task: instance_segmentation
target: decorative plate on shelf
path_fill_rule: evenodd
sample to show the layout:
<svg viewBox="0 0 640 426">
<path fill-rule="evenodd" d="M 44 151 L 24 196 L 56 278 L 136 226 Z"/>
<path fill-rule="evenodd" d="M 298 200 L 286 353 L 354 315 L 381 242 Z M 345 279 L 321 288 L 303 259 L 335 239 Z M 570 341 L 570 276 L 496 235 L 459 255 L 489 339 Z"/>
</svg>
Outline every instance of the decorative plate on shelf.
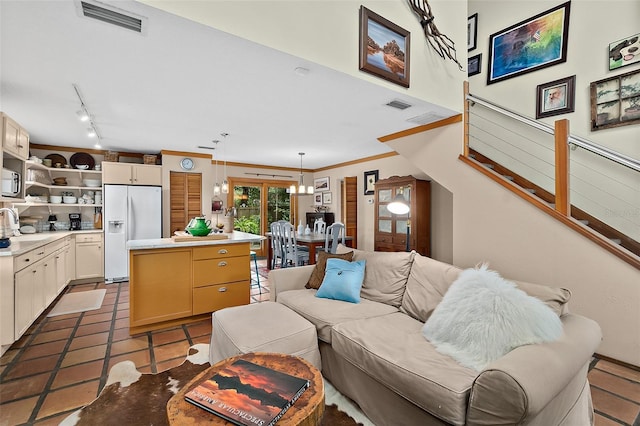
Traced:
<svg viewBox="0 0 640 426">
<path fill-rule="evenodd" d="M 72 155 L 70 159 L 70 163 L 73 168 L 79 168 L 78 166 L 86 165 L 90 169 L 94 169 L 95 161 L 91 155 L 83 152 L 79 152 Z"/>
<path fill-rule="evenodd" d="M 52 163 L 52 167 L 55 167 L 56 163 L 60 163 L 63 168 L 67 163 L 67 162 L 66 158 L 59 154 L 50 154 L 45 157 L 47 159 L 51 159 Z"/>
</svg>

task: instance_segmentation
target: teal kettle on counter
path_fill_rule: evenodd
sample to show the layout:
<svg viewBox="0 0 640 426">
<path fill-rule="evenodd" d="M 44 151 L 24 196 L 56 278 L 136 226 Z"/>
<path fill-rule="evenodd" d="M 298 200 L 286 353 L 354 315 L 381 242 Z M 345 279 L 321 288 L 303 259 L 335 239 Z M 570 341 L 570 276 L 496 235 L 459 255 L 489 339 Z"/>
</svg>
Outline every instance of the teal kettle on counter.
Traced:
<svg viewBox="0 0 640 426">
<path fill-rule="evenodd" d="M 208 235 L 211 231 L 210 220 L 206 220 L 204 216 L 200 217 L 196 217 L 190 221 L 186 229 L 186 233 L 187 232 L 194 236 L 204 236 Z"/>
</svg>

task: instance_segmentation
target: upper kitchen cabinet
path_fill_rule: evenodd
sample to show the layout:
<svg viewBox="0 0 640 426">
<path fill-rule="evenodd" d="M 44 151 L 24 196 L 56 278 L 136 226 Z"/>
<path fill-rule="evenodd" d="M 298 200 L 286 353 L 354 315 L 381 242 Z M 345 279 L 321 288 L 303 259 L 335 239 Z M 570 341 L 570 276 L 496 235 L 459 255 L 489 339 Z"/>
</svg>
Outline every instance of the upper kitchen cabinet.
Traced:
<svg viewBox="0 0 640 426">
<path fill-rule="evenodd" d="M 103 172 L 103 184 L 146 185 L 162 185 L 162 166 L 155 165 L 137 164 L 130 163 L 110 162 L 102 162 Z"/>
<path fill-rule="evenodd" d="M 20 159 L 27 160 L 29 153 L 29 133 L 24 129 L 15 121 L 2 112 L 2 145 L 4 153 L 8 153 Z"/>
</svg>

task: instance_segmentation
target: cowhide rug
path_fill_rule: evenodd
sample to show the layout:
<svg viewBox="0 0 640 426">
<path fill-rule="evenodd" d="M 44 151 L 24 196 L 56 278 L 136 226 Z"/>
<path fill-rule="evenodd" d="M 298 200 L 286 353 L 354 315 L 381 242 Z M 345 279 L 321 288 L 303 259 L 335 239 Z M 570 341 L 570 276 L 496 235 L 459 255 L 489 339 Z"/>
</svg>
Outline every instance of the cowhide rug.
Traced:
<svg viewBox="0 0 640 426">
<path fill-rule="evenodd" d="M 166 405 L 170 398 L 174 395 L 197 374 L 209 367 L 208 358 L 209 344 L 198 344 L 191 347 L 185 360 L 181 365 L 156 374 L 143 374 L 139 372 L 132 361 L 124 361 L 114 365 L 111 369 L 105 386 L 94 401 L 68 416 L 61 422 L 59 426 L 90 425 L 146 426 L 150 425 L 157 426 L 168 425 Z M 356 406 L 325 381 L 325 399 L 326 405 L 322 423 L 323 426 L 368 426 L 372 424 L 359 410 Z M 359 423 L 343 411 L 349 412 L 361 423 Z"/>
</svg>

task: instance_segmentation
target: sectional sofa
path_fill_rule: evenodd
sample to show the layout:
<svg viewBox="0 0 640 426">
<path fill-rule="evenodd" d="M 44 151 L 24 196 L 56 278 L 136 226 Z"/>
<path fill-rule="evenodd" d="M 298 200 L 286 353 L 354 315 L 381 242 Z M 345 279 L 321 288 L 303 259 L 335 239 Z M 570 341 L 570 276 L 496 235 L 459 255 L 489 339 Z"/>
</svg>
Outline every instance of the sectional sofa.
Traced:
<svg viewBox="0 0 640 426">
<path fill-rule="evenodd" d="M 461 271 L 456 267 L 413 253 L 368 252 L 340 246 L 338 252 L 353 251 L 353 261 L 365 260 L 366 266 L 359 304 L 316 297 L 316 289 L 306 287 L 315 265 L 274 270 L 269 275 L 271 300 L 286 306 L 314 324 L 317 330 L 323 376 L 345 395 L 354 400 L 377 426 L 462 424 L 475 425 L 593 425 L 593 410 L 587 374 L 590 361 L 601 340 L 601 330 L 596 322 L 568 311 L 567 303 L 571 295 L 568 290 L 514 281 L 520 289 L 546 303 L 559 317 L 562 324 L 562 336 L 554 342 L 519 346 L 479 371 L 462 366 L 452 358 L 437 351 L 433 344 L 424 337 L 421 330 Z"/>
</svg>

